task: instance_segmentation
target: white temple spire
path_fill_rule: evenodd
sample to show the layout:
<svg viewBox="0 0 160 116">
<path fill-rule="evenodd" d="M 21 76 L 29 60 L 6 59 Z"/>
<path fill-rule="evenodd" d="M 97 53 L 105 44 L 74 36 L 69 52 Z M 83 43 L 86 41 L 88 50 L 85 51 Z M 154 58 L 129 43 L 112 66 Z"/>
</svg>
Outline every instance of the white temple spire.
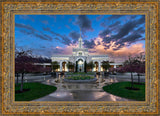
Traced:
<svg viewBox="0 0 160 116">
<path fill-rule="evenodd" d="M 80 29 L 80 39 L 81 37 L 81 27 Z"/>
<path fill-rule="evenodd" d="M 80 37 L 78 41 L 79 41 L 78 46 L 79 44 L 79 48 L 83 48 L 83 43 L 81 35 L 81 27 L 80 30 Z"/>
</svg>

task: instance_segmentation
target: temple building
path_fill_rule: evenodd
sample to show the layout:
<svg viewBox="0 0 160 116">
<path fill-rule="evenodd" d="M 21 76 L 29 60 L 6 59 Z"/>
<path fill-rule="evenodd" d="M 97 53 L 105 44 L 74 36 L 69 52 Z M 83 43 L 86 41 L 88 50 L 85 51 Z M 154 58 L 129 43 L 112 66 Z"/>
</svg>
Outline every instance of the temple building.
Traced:
<svg viewBox="0 0 160 116">
<path fill-rule="evenodd" d="M 86 63 L 88 63 L 92 61 L 95 65 L 95 67 L 91 70 L 94 71 L 99 71 L 97 72 L 103 71 L 102 65 L 101 67 L 103 61 L 109 61 L 109 57 L 106 55 L 89 55 L 88 49 L 83 47 L 83 41 L 81 35 L 80 36 L 80 37 L 78 41 L 78 48 L 73 48 L 72 53 L 71 55 L 53 55 L 51 58 L 52 62 L 56 62 L 55 61 L 59 63 L 60 67 L 57 71 L 64 71 L 68 72 L 70 70 L 67 67 L 67 63 L 70 62 L 71 62 L 75 65 L 74 67 L 74 71 L 80 72 L 84 72 L 85 71 L 85 67 Z M 114 63 L 113 65 L 115 65 L 114 67 L 116 66 Z"/>
</svg>

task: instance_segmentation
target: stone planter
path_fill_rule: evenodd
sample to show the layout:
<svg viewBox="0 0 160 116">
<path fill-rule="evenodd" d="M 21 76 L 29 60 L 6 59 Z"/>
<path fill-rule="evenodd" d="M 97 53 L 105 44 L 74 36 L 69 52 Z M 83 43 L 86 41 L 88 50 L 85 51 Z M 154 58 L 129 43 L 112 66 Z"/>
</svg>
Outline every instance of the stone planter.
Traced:
<svg viewBox="0 0 160 116">
<path fill-rule="evenodd" d="M 67 79 L 63 79 L 64 82 L 75 83 L 92 83 L 97 81 L 97 78 L 93 78 L 93 79 L 79 80 L 73 80 Z"/>
</svg>

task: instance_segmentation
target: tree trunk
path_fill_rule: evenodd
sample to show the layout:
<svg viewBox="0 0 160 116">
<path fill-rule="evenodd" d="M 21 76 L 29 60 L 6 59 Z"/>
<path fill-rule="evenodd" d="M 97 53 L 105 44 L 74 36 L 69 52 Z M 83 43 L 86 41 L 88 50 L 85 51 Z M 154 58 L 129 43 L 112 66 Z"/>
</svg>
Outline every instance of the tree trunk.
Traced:
<svg viewBox="0 0 160 116">
<path fill-rule="evenodd" d="M 76 73 L 78 69 L 77 62 L 76 60 L 76 62 Z"/>
<path fill-rule="evenodd" d="M 85 60 L 85 66 L 84 64 L 85 68 L 85 73 L 87 73 L 86 66 L 87 64 Z"/>
<path fill-rule="evenodd" d="M 18 73 L 16 73 L 17 81 L 16 82 L 17 87 L 18 85 Z"/>
<path fill-rule="evenodd" d="M 138 82 L 140 85 L 140 74 L 138 72 Z"/>
<path fill-rule="evenodd" d="M 131 88 L 133 88 L 133 75 L 131 71 Z"/>
<path fill-rule="evenodd" d="M 21 86 L 20 91 L 23 92 L 23 83 L 24 73 L 22 73 Z"/>
</svg>

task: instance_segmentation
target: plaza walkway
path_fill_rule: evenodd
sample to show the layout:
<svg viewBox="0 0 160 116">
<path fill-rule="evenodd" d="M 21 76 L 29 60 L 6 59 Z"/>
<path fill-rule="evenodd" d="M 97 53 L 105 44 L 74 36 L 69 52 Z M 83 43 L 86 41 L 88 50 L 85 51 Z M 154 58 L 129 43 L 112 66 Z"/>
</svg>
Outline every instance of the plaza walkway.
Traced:
<svg viewBox="0 0 160 116">
<path fill-rule="evenodd" d="M 54 81 L 58 78 L 54 77 L 54 78 L 49 75 L 43 75 L 36 76 L 26 75 L 24 82 L 40 82 L 44 84 L 55 86 L 57 87 L 57 90 L 54 92 L 41 98 L 33 100 L 34 101 L 133 101 L 135 100 L 127 99 L 113 95 L 104 91 L 103 91 L 102 87 L 113 83 L 125 81 L 131 81 L 130 76 L 128 75 L 113 75 L 100 77 L 98 81 L 95 83 L 67 83 L 62 81 L 58 83 L 57 83 Z M 143 76 L 141 76 L 141 82 L 145 82 L 145 77 Z M 134 76 L 134 79 L 135 83 L 138 79 L 137 76 Z M 102 81 L 102 77 L 104 81 L 102 82 L 100 82 L 100 80 Z"/>
<path fill-rule="evenodd" d="M 32 101 L 133 101 L 135 100 L 131 100 L 115 96 L 106 92 L 102 91 L 92 91 L 94 90 L 87 91 L 81 90 L 71 91 L 61 90 L 57 90 L 57 91 L 50 94 L 44 97 L 34 100 Z"/>
<path fill-rule="evenodd" d="M 113 95 L 104 91 L 103 91 L 102 87 L 106 85 L 121 81 L 130 81 L 130 79 L 123 79 L 121 78 L 119 79 L 115 77 L 108 78 L 108 76 L 103 82 L 99 83 L 100 82 L 94 83 L 60 83 L 55 83 L 55 79 L 49 79 L 44 82 L 43 83 L 43 84 L 52 85 L 57 87 L 57 90 L 54 92 L 41 98 L 32 101 L 135 101 L 133 100 L 124 98 Z"/>
</svg>

